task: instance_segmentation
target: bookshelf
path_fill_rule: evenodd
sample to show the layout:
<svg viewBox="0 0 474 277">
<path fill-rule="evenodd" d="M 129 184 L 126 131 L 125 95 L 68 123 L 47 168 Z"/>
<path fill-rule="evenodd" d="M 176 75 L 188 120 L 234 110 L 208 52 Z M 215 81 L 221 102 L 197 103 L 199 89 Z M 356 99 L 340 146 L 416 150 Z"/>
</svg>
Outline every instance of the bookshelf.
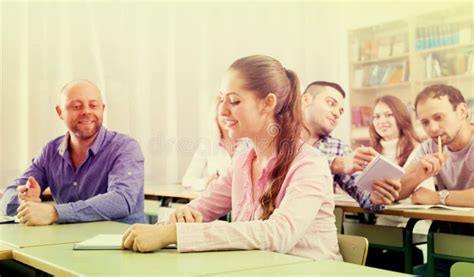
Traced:
<svg viewBox="0 0 474 277">
<path fill-rule="evenodd" d="M 413 103 L 417 93 L 427 86 L 438 83 L 448 84 L 457 87 L 464 95 L 471 109 L 471 122 L 473 122 L 474 84 L 474 16 L 473 3 L 459 5 L 446 9 L 412 17 L 351 30 L 348 31 L 349 53 L 349 79 L 350 101 L 352 119 L 351 136 L 352 147 L 356 147 L 362 144 L 367 145 L 369 141 L 368 125 L 371 119 L 371 109 L 376 98 L 387 94 L 396 96 L 402 100 L 411 112 L 417 134 L 422 138 L 426 137 L 422 128 L 417 121 L 413 109 Z"/>
</svg>

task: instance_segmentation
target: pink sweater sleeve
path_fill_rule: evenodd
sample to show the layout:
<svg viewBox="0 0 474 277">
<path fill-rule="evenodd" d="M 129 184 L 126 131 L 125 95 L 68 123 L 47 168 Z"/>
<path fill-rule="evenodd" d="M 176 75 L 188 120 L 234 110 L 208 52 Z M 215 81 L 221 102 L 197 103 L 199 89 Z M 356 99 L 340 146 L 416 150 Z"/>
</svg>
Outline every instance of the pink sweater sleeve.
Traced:
<svg viewBox="0 0 474 277">
<path fill-rule="evenodd" d="M 203 221 L 206 222 L 212 221 L 217 219 L 231 211 L 232 207 L 231 197 L 232 185 L 232 167 L 229 167 L 226 173 L 222 175 L 216 180 L 210 183 L 207 189 L 196 199 L 190 202 L 188 205 L 197 210 L 203 215 Z"/>
<path fill-rule="evenodd" d="M 326 204 L 331 201 L 332 193 L 332 185 L 331 176 L 325 158 L 312 156 L 311 158 L 296 160 L 291 167 L 281 189 L 280 194 L 281 203 L 275 210 L 268 220 L 258 220 L 243 222 L 236 222 L 230 223 L 224 222 L 177 224 L 178 250 L 182 252 L 233 249 L 257 249 L 268 250 L 286 253 L 294 247 L 316 218 L 320 217 L 331 216 L 334 205 L 325 205 L 322 210 L 322 202 Z M 334 227 L 334 221 L 329 220 L 327 224 L 332 222 L 332 226 L 319 226 L 318 228 L 330 230 Z M 230 190 L 226 185 L 226 192 Z M 206 203 L 209 207 L 212 203 Z"/>
</svg>

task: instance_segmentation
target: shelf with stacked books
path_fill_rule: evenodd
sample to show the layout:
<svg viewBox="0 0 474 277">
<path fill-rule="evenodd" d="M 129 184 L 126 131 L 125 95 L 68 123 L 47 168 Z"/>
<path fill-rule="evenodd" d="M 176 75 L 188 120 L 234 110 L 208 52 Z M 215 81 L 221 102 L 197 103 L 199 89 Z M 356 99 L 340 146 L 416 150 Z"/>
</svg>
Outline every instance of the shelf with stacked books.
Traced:
<svg viewBox="0 0 474 277">
<path fill-rule="evenodd" d="M 393 84 L 388 84 L 375 86 L 365 87 L 354 87 L 353 86 L 352 91 L 358 92 L 359 91 L 376 91 L 394 89 L 400 89 L 409 88 L 409 87 L 411 83 L 410 81 L 406 81 L 402 82 Z"/>
<path fill-rule="evenodd" d="M 365 65 L 354 68 L 352 78 L 352 86 L 354 89 L 361 88 L 369 88 L 389 86 L 395 85 L 399 85 L 407 82 L 409 73 L 408 63 L 408 59 L 404 59 L 399 61 Z"/>
<path fill-rule="evenodd" d="M 368 109 L 367 105 L 372 105 L 375 99 L 384 95 L 392 95 L 401 99 L 407 106 L 411 106 L 418 92 L 431 84 L 446 84 L 456 86 L 468 100 L 474 86 L 474 17 L 474 9 L 472 4 L 459 3 L 453 5 L 449 8 L 390 22 L 355 29 L 348 31 L 349 77 L 350 104 L 352 113 L 351 139 L 354 147 L 361 141 L 368 141 L 368 129 L 366 119 L 361 119 L 361 110 Z M 421 126 L 416 125 L 416 131 L 421 136 L 425 136 Z"/>
<path fill-rule="evenodd" d="M 446 46 L 433 48 L 422 50 L 417 50 L 415 54 L 422 55 L 422 56 L 434 53 L 447 52 L 461 50 L 467 48 L 472 48 L 474 47 L 474 43 L 463 43 L 465 44 L 461 44 Z"/>
<path fill-rule="evenodd" d="M 409 56 L 408 53 L 384 58 L 373 59 L 364 61 L 357 61 L 352 63 L 352 65 L 356 66 L 373 64 L 378 63 L 382 63 L 391 62 L 399 60 L 403 60 L 408 59 Z"/>
<path fill-rule="evenodd" d="M 457 81 L 465 80 L 470 81 L 474 81 L 474 74 L 472 73 L 464 73 L 466 74 L 458 75 L 444 76 L 430 79 L 426 79 L 417 81 L 417 84 L 428 85 L 436 83 L 451 83 Z"/>
</svg>

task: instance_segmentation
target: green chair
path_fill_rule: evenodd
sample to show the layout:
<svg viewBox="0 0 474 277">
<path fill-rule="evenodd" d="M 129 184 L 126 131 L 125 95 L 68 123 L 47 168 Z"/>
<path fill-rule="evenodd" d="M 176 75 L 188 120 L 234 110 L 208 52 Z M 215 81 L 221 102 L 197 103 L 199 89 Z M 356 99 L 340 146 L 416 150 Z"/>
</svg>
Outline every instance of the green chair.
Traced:
<svg viewBox="0 0 474 277">
<path fill-rule="evenodd" d="M 405 273 L 413 274 L 413 250 L 412 245 L 416 245 L 426 243 L 426 235 L 413 234 L 413 230 L 414 226 L 418 220 L 416 219 L 410 219 L 405 228 L 367 224 L 352 222 L 343 222 L 344 234 L 360 236 L 367 238 L 371 247 L 379 249 L 386 249 L 394 251 L 403 252 L 404 254 L 404 265 Z"/>
<path fill-rule="evenodd" d="M 454 264 L 453 265 L 450 270 L 450 276 L 453 277 L 470 277 L 474 276 L 474 263 L 462 262 L 458 262 Z"/>
<path fill-rule="evenodd" d="M 368 240 L 364 237 L 358 236 L 346 235 L 338 234 L 338 239 L 339 249 L 344 261 L 345 262 L 360 265 L 365 265 L 366 260 L 368 251 Z"/>
</svg>

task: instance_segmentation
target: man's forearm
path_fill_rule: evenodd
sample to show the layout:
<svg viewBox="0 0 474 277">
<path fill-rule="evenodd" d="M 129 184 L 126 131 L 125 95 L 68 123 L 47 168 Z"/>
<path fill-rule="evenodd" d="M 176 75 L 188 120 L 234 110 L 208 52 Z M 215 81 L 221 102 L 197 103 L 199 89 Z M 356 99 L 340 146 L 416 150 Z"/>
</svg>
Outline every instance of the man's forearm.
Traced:
<svg viewBox="0 0 474 277">
<path fill-rule="evenodd" d="M 412 165 L 406 169 L 405 174 L 401 177 L 400 181 L 401 185 L 401 189 L 399 199 L 404 199 L 410 196 L 419 184 L 420 184 L 426 179 L 428 178 L 424 176 L 424 174 L 419 173 L 416 167 L 416 165 Z"/>
<path fill-rule="evenodd" d="M 450 191 L 450 193 L 446 199 L 446 204 L 450 206 L 474 207 L 474 188 L 470 188 L 472 189 L 464 190 Z"/>
<path fill-rule="evenodd" d="M 332 162 L 330 166 L 331 171 L 333 175 L 340 174 L 345 174 L 344 161 L 343 157 L 335 157 Z"/>
</svg>

